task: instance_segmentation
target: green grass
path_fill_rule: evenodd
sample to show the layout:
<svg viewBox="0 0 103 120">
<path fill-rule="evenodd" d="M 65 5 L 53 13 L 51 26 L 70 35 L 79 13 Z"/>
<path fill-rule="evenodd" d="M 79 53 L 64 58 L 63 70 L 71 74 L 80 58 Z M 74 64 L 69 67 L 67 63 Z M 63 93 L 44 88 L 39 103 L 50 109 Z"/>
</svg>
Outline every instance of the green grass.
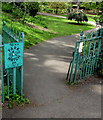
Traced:
<svg viewBox="0 0 103 120">
<path fill-rule="evenodd" d="M 95 22 L 94 17 L 99 17 L 96 15 L 86 14 L 88 18 L 88 22 L 89 21 Z M 66 17 L 68 16 L 66 15 L 60 15 Z"/>
<path fill-rule="evenodd" d="M 38 15 L 37 16 L 33 18 L 28 16 L 27 21 L 27 22 L 31 24 L 32 22 L 32 24 L 46 28 L 47 28 L 53 32 L 56 32 L 56 34 L 54 33 L 48 32 L 50 31 L 44 31 L 37 29 L 32 28 L 26 25 L 14 20 L 12 23 L 14 27 L 15 28 L 20 31 L 24 32 L 25 34 L 25 47 L 28 48 L 33 45 L 40 43 L 44 41 L 52 38 L 57 37 L 63 36 L 70 35 L 74 34 L 79 33 L 82 31 L 85 31 L 93 28 L 95 27 L 86 23 L 83 23 L 83 25 L 78 25 L 77 22 L 73 21 L 70 21 L 66 19 L 61 18 L 57 18 L 48 16 L 44 16 Z M 3 20 L 7 21 L 7 23 L 10 23 L 11 22 L 10 19 L 12 17 L 5 15 L 3 15 Z"/>
<path fill-rule="evenodd" d="M 70 35 L 77 33 L 81 33 L 79 32 L 87 30 L 90 29 L 92 29 L 94 27 L 91 25 L 86 24 L 88 23 L 83 23 L 83 25 L 78 25 L 77 22 L 68 20 L 66 19 L 56 18 L 48 17 L 44 17 L 49 21 L 48 26 L 48 28 L 54 31 L 59 33 L 59 36 Z"/>
<path fill-rule="evenodd" d="M 89 17 L 88 15 L 88 21 L 96 22 L 95 21 L 93 18 L 94 17 Z"/>
<path fill-rule="evenodd" d="M 100 15 L 96 15 L 86 14 L 86 15 L 92 17 L 96 17 L 94 16 L 98 17 Z"/>
<path fill-rule="evenodd" d="M 86 14 L 88 17 L 88 21 L 90 21 L 95 22 L 94 17 L 99 17 L 99 15 L 96 15 Z"/>
<path fill-rule="evenodd" d="M 62 16 L 67 17 L 67 15 L 65 14 L 63 15 L 59 15 Z"/>
</svg>

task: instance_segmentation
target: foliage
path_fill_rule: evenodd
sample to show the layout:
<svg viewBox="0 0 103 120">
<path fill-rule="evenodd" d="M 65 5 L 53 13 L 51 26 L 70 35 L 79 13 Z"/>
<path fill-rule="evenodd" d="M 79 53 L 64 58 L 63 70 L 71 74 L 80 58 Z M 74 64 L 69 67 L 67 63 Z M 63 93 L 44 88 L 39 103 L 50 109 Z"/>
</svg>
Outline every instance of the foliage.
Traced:
<svg viewBox="0 0 103 120">
<path fill-rule="evenodd" d="M 99 17 L 94 17 L 94 20 L 98 23 L 103 26 L 103 2 L 100 2 L 97 8 L 98 10 L 97 15 L 98 13 Z"/>
<path fill-rule="evenodd" d="M 12 11 L 12 5 L 9 3 L 4 3 L 6 2 L 2 3 L 2 10 L 8 13 L 11 13 Z"/>
<path fill-rule="evenodd" d="M 12 93 L 13 89 L 11 85 L 10 88 L 9 86 L 10 92 L 8 97 L 8 88 L 6 85 L 4 89 L 4 94 L 5 96 L 4 97 L 7 103 L 9 109 L 10 107 L 10 109 L 13 108 L 14 105 L 18 106 L 18 105 L 22 106 L 21 105 L 23 106 L 25 104 L 30 104 L 30 103 L 29 99 L 25 98 L 24 94 L 23 96 L 22 96 L 18 94 L 14 94 Z"/>
<path fill-rule="evenodd" d="M 103 26 L 103 15 L 102 15 L 98 17 L 94 17 L 95 22 L 98 23 Z"/>
<path fill-rule="evenodd" d="M 58 10 L 61 9 L 65 9 L 66 7 L 66 6 L 65 2 L 51 2 L 50 4 L 49 2 L 49 7 L 55 10 L 55 14 L 58 14 Z"/>
<path fill-rule="evenodd" d="M 103 1 L 101 2 L 82 2 L 80 5 L 81 7 L 85 7 L 85 10 L 90 13 L 95 14 L 99 13 L 98 12 L 102 13 L 100 12 L 103 11 Z"/>
<path fill-rule="evenodd" d="M 62 14 L 67 13 L 67 11 L 69 11 L 73 6 L 78 7 L 78 3 L 79 4 L 79 8 L 82 9 L 86 10 L 84 11 L 92 12 L 92 14 L 96 14 L 98 11 L 103 9 L 103 1 L 101 2 L 42 2 L 38 3 L 40 4 L 40 11 L 42 11 L 52 13 L 59 14 L 57 13 Z"/>
<path fill-rule="evenodd" d="M 91 10 L 96 8 L 97 7 L 97 3 L 95 2 L 84 2 L 80 4 L 82 5 L 80 6 L 85 7 L 86 10 Z"/>
<path fill-rule="evenodd" d="M 39 3 L 37 2 L 29 2 L 25 3 L 29 6 L 27 6 L 29 11 L 29 15 L 34 17 L 35 16 L 36 16 L 39 9 Z"/>
<path fill-rule="evenodd" d="M 29 15 L 34 17 L 37 13 L 39 8 L 39 3 L 37 2 L 9 2 L 11 3 L 7 2 L 9 3 L 3 3 L 2 6 L 3 9 L 2 10 L 8 13 L 12 13 L 14 17 L 15 17 L 20 20 L 20 18 L 23 23 L 25 20 L 26 15 L 29 14 Z"/>
<path fill-rule="evenodd" d="M 68 82 L 67 80 L 66 85 L 72 85 L 70 86 L 74 85 L 72 86 L 78 86 L 80 81 L 72 82 Z"/>
<path fill-rule="evenodd" d="M 101 2 L 97 2 L 97 6 L 96 7 L 98 11 L 98 12 L 102 13 L 103 11 L 103 1 Z"/>
<path fill-rule="evenodd" d="M 72 9 L 68 14 L 67 18 L 69 19 L 67 20 L 74 20 L 78 22 L 79 23 L 83 21 L 86 21 L 87 23 L 88 19 L 86 15 L 86 13 L 85 15 L 83 11 L 76 11 Z"/>
<path fill-rule="evenodd" d="M 67 7 L 68 7 L 67 3 L 63 2 L 42 2 L 44 3 L 40 3 L 40 11 L 47 12 L 48 13 L 61 14 L 68 12 L 67 11 Z"/>
</svg>

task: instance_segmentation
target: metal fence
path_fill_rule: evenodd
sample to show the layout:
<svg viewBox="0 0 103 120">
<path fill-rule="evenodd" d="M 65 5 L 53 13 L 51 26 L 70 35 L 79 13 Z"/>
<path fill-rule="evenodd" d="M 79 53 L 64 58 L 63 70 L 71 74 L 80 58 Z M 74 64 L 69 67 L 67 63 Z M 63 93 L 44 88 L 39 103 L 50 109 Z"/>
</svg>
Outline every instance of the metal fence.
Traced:
<svg viewBox="0 0 103 120">
<path fill-rule="evenodd" d="M 69 67 L 66 80 L 70 83 L 74 83 L 78 82 L 82 79 L 89 76 L 90 75 L 92 75 L 99 70 L 99 61 L 102 51 L 101 53 L 102 49 L 103 35 L 103 28 L 100 29 L 95 32 L 86 33 L 88 34 L 84 35 L 83 31 L 80 35 L 80 40 L 77 40 L 76 43 L 74 53 L 74 55 Z"/>
<path fill-rule="evenodd" d="M 8 97 L 12 94 L 18 94 L 22 95 L 23 93 L 23 65 L 24 49 L 24 34 L 23 32 L 19 32 L 11 26 L 12 27 L 8 27 L 6 24 L 6 22 L 3 23 L 2 37 L 0 37 L 0 41 L 2 41 L 4 42 L 0 42 L 0 46 L 1 46 L 0 48 L 2 52 L 1 51 L 2 55 L 2 61 L 1 59 L 2 67 L 1 71 L 2 75 L 1 73 L 2 83 L 2 102 L 4 102 L 5 98 L 5 93 Z"/>
</svg>

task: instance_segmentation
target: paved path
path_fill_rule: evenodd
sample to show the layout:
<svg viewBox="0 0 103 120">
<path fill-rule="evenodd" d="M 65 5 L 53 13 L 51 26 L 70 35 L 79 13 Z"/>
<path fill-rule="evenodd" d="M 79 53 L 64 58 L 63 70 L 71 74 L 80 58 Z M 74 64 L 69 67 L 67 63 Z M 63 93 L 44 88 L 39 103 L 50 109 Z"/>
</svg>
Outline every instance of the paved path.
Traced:
<svg viewBox="0 0 103 120">
<path fill-rule="evenodd" d="M 66 74 L 68 69 L 69 63 L 72 58 L 72 53 L 74 49 L 75 41 L 79 38 L 79 34 L 68 36 L 57 38 L 52 39 L 32 47 L 29 49 L 25 51 L 25 72 L 24 91 L 27 96 L 28 96 L 31 101 L 31 104 L 21 109 L 22 108 L 16 108 L 12 110 L 3 109 L 3 117 L 16 118 L 96 118 L 101 117 L 101 85 L 97 78 L 91 77 L 91 81 L 87 82 L 84 82 L 86 83 L 78 86 L 80 87 L 75 87 L 67 86 L 65 83 Z"/>
<path fill-rule="evenodd" d="M 47 16 L 51 16 L 61 18 L 66 18 L 68 17 L 57 15 L 56 15 L 48 13 L 37 12 L 37 14 Z"/>
</svg>

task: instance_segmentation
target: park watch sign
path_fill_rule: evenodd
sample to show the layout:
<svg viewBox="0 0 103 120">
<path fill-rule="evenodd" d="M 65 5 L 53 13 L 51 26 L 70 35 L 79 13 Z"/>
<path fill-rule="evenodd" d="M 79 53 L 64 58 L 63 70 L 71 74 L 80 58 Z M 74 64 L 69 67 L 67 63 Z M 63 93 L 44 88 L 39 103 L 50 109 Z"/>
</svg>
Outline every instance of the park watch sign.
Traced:
<svg viewBox="0 0 103 120">
<path fill-rule="evenodd" d="M 23 65 L 23 48 L 24 44 L 22 43 L 7 43 L 9 44 L 4 44 L 4 62 L 5 60 L 4 64 L 5 63 L 4 65 L 5 69 L 18 67 Z"/>
</svg>

